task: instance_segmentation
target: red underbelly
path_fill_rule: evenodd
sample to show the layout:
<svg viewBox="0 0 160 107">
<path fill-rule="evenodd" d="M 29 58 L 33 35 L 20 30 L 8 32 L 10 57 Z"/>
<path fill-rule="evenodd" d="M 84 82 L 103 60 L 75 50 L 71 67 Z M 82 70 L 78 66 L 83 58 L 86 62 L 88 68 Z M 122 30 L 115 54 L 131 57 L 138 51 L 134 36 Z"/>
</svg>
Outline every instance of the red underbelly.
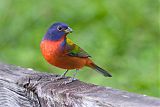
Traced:
<svg viewBox="0 0 160 107">
<path fill-rule="evenodd" d="M 53 57 L 52 60 L 48 60 L 46 59 L 49 63 L 57 67 L 64 69 L 79 69 L 85 66 L 87 58 L 86 60 L 86 58 L 82 58 L 67 56 L 68 55 L 64 56 Z"/>
<path fill-rule="evenodd" d="M 88 58 L 72 57 L 73 56 L 64 55 L 59 51 L 58 50 L 56 47 L 59 45 L 57 44 L 54 43 L 54 44 L 50 42 L 42 42 L 41 45 L 41 51 L 43 56 L 47 62 L 57 67 L 64 69 L 79 69 L 85 66 L 86 64 L 86 62 Z"/>
</svg>

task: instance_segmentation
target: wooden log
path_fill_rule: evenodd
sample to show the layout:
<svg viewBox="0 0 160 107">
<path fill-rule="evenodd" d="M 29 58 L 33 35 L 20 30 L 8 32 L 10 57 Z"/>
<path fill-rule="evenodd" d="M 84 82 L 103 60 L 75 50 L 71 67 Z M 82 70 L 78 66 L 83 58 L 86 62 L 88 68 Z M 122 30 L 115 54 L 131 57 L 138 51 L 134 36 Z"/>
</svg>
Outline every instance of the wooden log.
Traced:
<svg viewBox="0 0 160 107">
<path fill-rule="evenodd" d="M 55 75 L 33 71 L 32 69 L 27 69 L 19 67 L 0 63 L 0 107 L 160 107 L 160 99 L 143 95 L 136 94 L 111 88 L 112 87 L 104 87 L 91 84 L 89 84 L 79 81 L 78 80 L 68 84 L 63 84 L 64 81 L 67 81 L 67 79 L 63 79 L 56 81 L 53 80 L 58 76 L 56 75 Z"/>
</svg>

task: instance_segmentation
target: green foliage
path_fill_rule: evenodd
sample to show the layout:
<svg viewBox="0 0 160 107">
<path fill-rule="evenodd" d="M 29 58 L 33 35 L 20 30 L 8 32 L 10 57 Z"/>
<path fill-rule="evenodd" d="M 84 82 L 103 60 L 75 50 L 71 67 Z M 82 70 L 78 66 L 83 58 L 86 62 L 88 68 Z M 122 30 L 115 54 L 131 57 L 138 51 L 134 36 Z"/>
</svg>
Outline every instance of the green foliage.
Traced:
<svg viewBox="0 0 160 107">
<path fill-rule="evenodd" d="M 86 82 L 127 90 L 128 91 L 160 97 L 158 90 L 160 87 L 160 83 L 158 83 L 160 76 L 158 73 L 158 35 L 160 35 L 158 31 L 158 1 L 154 0 L 70 0 L 66 1 L 56 0 L 0 0 L 0 56 L 1 63 L 2 62 L 33 68 L 42 71 L 47 71 L 51 73 L 62 74 L 63 70 L 49 65 L 43 58 L 40 52 L 39 45 L 42 38 L 49 26 L 53 23 L 58 21 L 67 23 L 75 31 L 68 37 L 90 54 L 95 62 L 104 69 L 108 69 L 113 76 L 113 78 L 106 78 L 94 71 L 88 68 L 85 68 L 80 71 L 77 77 L 79 79 Z M 69 75 L 71 75 L 75 71 L 70 71 Z"/>
</svg>

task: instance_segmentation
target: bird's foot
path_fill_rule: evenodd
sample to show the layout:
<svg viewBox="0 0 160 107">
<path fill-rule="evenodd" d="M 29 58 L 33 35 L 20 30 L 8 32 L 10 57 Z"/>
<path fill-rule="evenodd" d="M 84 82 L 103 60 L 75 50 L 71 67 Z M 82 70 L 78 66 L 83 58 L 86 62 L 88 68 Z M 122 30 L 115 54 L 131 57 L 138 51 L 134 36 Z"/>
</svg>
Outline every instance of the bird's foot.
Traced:
<svg viewBox="0 0 160 107">
<path fill-rule="evenodd" d="M 76 78 L 69 78 L 69 80 L 68 81 L 64 81 L 64 83 L 65 85 L 73 82 L 77 80 Z"/>
<path fill-rule="evenodd" d="M 67 69 L 62 75 L 53 79 L 50 80 L 53 81 L 57 81 L 61 79 L 66 79 L 68 77 L 65 77 L 65 76 L 68 71 Z"/>
<path fill-rule="evenodd" d="M 69 80 L 65 81 L 60 84 L 59 85 L 59 86 L 64 85 L 66 85 L 73 82 L 77 80 L 76 78 L 69 78 Z"/>
<path fill-rule="evenodd" d="M 51 81 L 56 81 L 67 78 L 68 77 L 63 76 L 62 74 L 61 76 L 59 76 L 55 78 L 56 77 L 52 78 L 51 77 Z"/>
</svg>

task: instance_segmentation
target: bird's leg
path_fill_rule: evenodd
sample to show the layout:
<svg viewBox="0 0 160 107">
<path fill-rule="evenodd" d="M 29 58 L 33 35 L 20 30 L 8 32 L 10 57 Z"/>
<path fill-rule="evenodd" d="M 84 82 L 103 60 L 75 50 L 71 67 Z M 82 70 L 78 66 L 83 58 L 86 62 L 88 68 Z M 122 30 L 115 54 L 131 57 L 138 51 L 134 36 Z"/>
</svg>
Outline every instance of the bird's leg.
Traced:
<svg viewBox="0 0 160 107">
<path fill-rule="evenodd" d="M 75 73 L 74 71 L 73 78 L 72 76 L 71 81 L 77 80 L 75 77 L 77 73 L 79 70 L 77 68 Z"/>
<path fill-rule="evenodd" d="M 62 75 L 58 77 L 53 79 L 53 81 L 55 81 L 65 78 L 65 76 L 69 70 L 66 70 Z"/>
<path fill-rule="evenodd" d="M 79 70 L 77 68 L 75 73 L 74 71 L 73 77 L 71 78 L 67 81 L 64 83 L 66 84 L 70 83 L 78 79 L 75 78 L 75 77 L 77 73 Z"/>
<path fill-rule="evenodd" d="M 67 70 L 59 77 L 64 78 L 65 78 L 65 76 L 69 70 Z"/>
</svg>

